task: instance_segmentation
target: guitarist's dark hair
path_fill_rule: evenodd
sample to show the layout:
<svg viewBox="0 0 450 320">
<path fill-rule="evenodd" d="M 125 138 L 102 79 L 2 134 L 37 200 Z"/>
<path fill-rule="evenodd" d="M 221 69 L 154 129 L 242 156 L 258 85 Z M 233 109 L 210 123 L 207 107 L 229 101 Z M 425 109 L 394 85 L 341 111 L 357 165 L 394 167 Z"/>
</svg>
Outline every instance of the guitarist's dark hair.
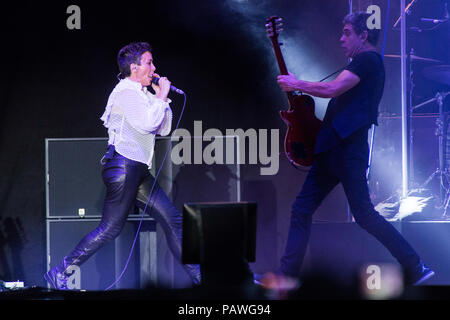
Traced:
<svg viewBox="0 0 450 320">
<path fill-rule="evenodd" d="M 344 17 L 343 23 L 344 25 L 348 24 L 352 25 L 353 29 L 357 35 L 360 35 L 363 31 L 367 31 L 368 35 L 367 41 L 374 46 L 377 44 L 380 32 L 380 29 L 375 28 L 370 30 L 367 25 L 367 21 L 371 16 L 371 14 L 364 12 L 354 12 L 356 13 L 351 13 Z"/>
</svg>

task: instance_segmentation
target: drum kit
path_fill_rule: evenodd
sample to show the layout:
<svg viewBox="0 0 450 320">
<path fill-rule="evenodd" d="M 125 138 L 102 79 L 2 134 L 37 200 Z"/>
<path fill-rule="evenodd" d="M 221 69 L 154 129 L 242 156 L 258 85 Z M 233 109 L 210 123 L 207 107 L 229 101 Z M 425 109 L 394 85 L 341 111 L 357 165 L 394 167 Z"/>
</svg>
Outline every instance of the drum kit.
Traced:
<svg viewBox="0 0 450 320">
<path fill-rule="evenodd" d="M 446 219 L 450 219 L 450 215 L 446 215 L 450 202 L 450 118 L 450 109 L 446 108 L 448 104 L 446 99 L 450 92 L 440 91 L 435 94 L 435 96 L 415 106 L 412 105 L 414 84 L 413 81 L 413 74 L 415 63 L 421 63 L 423 67 L 420 72 L 426 79 L 434 82 L 438 85 L 440 89 L 450 87 L 450 65 L 445 64 L 443 61 L 416 55 L 412 47 L 407 55 L 407 64 L 409 68 L 409 83 L 408 88 L 409 100 L 408 104 L 409 114 L 409 139 L 410 171 L 414 171 L 412 159 L 413 140 L 412 115 L 414 111 L 426 105 L 435 103 L 438 107 L 439 113 L 436 122 L 436 127 L 435 134 L 438 138 L 439 150 L 439 166 L 426 180 L 417 190 L 425 190 L 433 180 L 437 180 L 439 184 L 439 193 L 436 197 L 436 209 L 440 210 L 442 214 L 441 218 Z M 449 21 L 448 16 L 447 3 L 445 3 L 445 20 L 432 20 L 443 24 Z M 400 59 L 402 55 L 391 54 L 387 54 L 383 57 L 391 59 Z M 420 19 L 423 21 L 431 19 Z M 449 142 L 447 148 L 447 140 Z"/>
</svg>

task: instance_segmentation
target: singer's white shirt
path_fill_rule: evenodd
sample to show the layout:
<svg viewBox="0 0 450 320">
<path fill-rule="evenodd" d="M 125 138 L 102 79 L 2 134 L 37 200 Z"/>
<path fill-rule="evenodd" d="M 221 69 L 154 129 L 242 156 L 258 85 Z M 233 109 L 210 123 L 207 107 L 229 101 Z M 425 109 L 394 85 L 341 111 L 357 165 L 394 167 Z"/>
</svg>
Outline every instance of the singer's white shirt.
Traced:
<svg viewBox="0 0 450 320">
<path fill-rule="evenodd" d="M 107 144 L 114 145 L 117 152 L 127 158 L 136 161 L 147 164 L 150 169 L 151 167 L 155 143 L 155 134 L 166 136 L 170 133 L 173 113 L 169 105 L 170 101 L 163 101 L 150 92 L 138 82 L 125 78 L 118 83 L 110 94 L 105 111 L 100 119 L 108 130 L 109 139 Z"/>
</svg>

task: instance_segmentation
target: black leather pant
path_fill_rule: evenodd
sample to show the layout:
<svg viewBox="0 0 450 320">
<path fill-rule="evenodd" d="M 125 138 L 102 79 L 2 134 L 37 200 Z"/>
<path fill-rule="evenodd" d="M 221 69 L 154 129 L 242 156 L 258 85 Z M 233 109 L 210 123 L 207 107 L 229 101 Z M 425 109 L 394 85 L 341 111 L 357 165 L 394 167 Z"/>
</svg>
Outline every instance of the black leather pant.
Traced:
<svg viewBox="0 0 450 320">
<path fill-rule="evenodd" d="M 292 206 L 290 226 L 285 251 L 281 259 L 281 266 L 280 270 L 283 274 L 298 277 L 307 248 L 311 230 L 312 216 L 323 200 L 338 183 L 342 183 L 347 198 L 356 223 L 377 239 L 381 244 L 385 246 L 404 268 L 406 272 L 412 272 L 420 262 L 420 257 L 398 231 L 375 210 L 371 201 L 367 184 L 366 173 L 368 158 L 368 148 L 366 141 L 362 146 L 350 144 L 336 146 L 328 152 L 321 153 L 313 164 L 308 174 L 301 191 L 295 200 Z"/>
<path fill-rule="evenodd" d="M 71 265 L 80 265 L 107 243 L 116 238 L 123 228 L 131 208 L 135 205 L 144 210 L 151 190 L 155 180 L 145 164 L 131 160 L 117 153 L 110 147 L 109 151 L 102 161 L 103 167 L 102 176 L 107 189 L 106 197 L 104 202 L 101 222 L 96 229 L 85 236 L 78 244 L 72 252 L 68 254 L 56 268 L 59 272 L 63 272 Z M 174 206 L 159 185 L 156 183 L 152 193 L 152 197 L 146 209 L 147 213 L 159 223 L 163 230 L 170 249 L 176 259 L 181 260 L 182 222 L 182 215 Z M 196 285 L 200 280 L 200 269 L 198 265 L 182 265 Z"/>
</svg>

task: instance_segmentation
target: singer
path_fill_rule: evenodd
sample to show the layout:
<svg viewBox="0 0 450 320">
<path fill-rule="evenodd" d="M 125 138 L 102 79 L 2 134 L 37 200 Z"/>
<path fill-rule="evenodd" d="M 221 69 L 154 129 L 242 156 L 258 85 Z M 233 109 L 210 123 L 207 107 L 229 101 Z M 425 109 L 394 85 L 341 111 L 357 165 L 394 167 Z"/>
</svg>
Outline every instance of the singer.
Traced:
<svg viewBox="0 0 450 320">
<path fill-rule="evenodd" d="M 43 276 L 55 289 L 68 290 L 68 268 L 73 265 L 81 265 L 99 249 L 120 234 L 131 208 L 136 205 L 154 218 L 164 231 L 169 246 L 176 259 L 181 260 L 182 215 L 174 206 L 149 172 L 152 164 L 156 133 L 165 136 L 170 133 L 172 120 L 172 111 L 169 105 L 168 93 L 171 87 L 170 81 L 165 77 L 159 77 L 156 73 L 150 45 L 145 42 L 129 43 L 119 51 L 117 60 L 120 72 L 120 80 L 110 94 L 102 118 L 103 124 L 108 130 L 108 148 L 101 162 L 103 167 L 102 174 L 107 190 L 104 202 L 101 221 L 96 229 L 86 235 L 63 260 Z M 183 265 L 195 285 L 200 284 L 200 270 L 198 265 Z M 154 94 L 146 89 L 151 85 Z M 158 76 L 158 81 L 152 81 L 154 76 Z"/>
</svg>

